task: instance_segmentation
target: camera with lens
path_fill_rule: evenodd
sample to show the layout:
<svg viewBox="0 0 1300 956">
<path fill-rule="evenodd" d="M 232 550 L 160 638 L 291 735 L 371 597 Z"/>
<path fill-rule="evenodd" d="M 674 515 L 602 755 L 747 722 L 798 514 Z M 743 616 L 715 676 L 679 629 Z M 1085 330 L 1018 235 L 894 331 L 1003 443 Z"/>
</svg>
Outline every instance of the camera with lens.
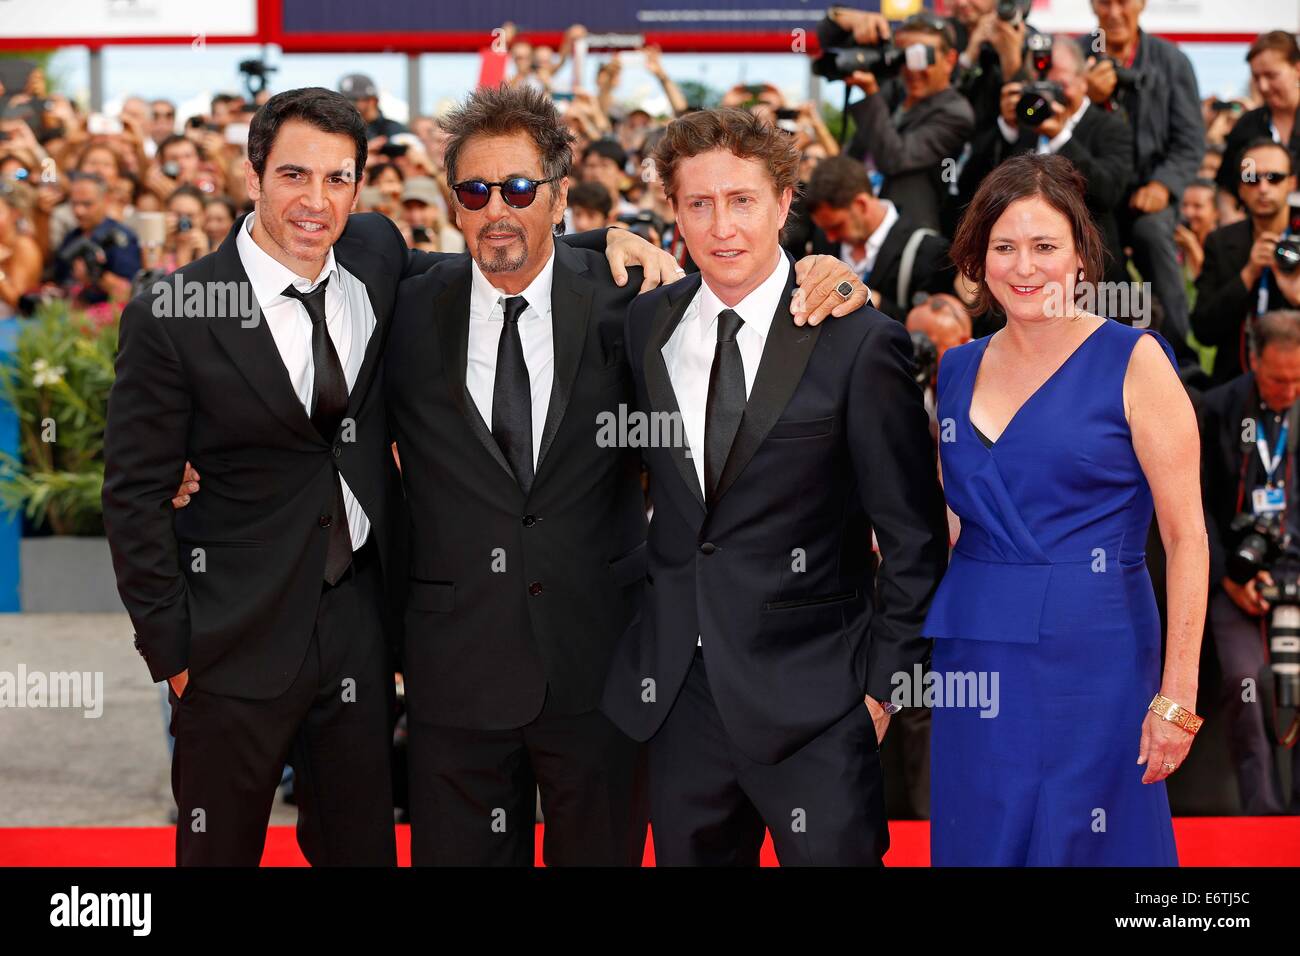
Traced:
<svg viewBox="0 0 1300 956">
<path fill-rule="evenodd" d="M 651 210 L 642 210 L 635 213 L 620 215 L 618 221 L 627 225 L 629 230 L 635 235 L 657 246 L 666 228 L 666 222 Z"/>
<path fill-rule="evenodd" d="M 1053 115 L 1053 103 L 1065 104 L 1064 88 L 1059 84 L 1045 79 L 1052 69 L 1052 37 L 1042 34 L 1032 34 L 1027 38 L 1026 53 L 1037 80 L 1024 85 L 1021 95 L 1016 104 L 1016 114 L 1018 123 L 1035 129 Z"/>
<path fill-rule="evenodd" d="M 856 71 L 873 73 L 879 81 L 897 75 L 904 63 L 906 52 L 887 42 L 874 47 L 826 48 L 822 56 L 812 62 L 812 73 L 828 80 L 845 80 Z"/>
<path fill-rule="evenodd" d="M 83 235 L 76 238 L 58 253 L 58 258 L 66 264 L 70 271 L 77 259 L 83 261 L 85 265 L 88 283 L 96 284 L 102 276 L 107 266 L 107 253 L 103 245 L 95 241 L 88 235 Z M 113 228 L 105 239 L 105 245 L 124 247 L 130 244 L 130 239 L 121 229 Z"/>
<path fill-rule="evenodd" d="M 1258 516 L 1248 512 L 1244 512 L 1235 516 L 1229 527 L 1229 537 L 1233 544 L 1227 557 L 1226 566 L 1227 577 L 1235 583 L 1244 584 L 1254 578 L 1260 571 L 1272 568 L 1283 555 L 1287 537 L 1281 512 L 1274 512 Z"/>
<path fill-rule="evenodd" d="M 813 74 L 829 80 L 845 80 L 856 71 L 873 73 L 880 81 L 897 74 L 903 65 L 905 53 L 887 40 L 873 46 L 860 46 L 855 44 L 852 32 L 843 28 L 829 16 L 818 23 L 815 31 L 822 51 L 822 55 L 813 60 L 811 67 Z"/>
<path fill-rule="evenodd" d="M 264 90 L 271 74 L 277 71 L 279 67 L 271 66 L 261 59 L 252 59 L 239 62 L 238 70 L 244 77 L 246 87 L 251 97 L 255 97 Z"/>
<path fill-rule="evenodd" d="M 925 332 L 917 330 L 910 333 L 913 351 L 913 376 L 918 385 L 923 389 L 929 386 L 937 369 L 938 361 L 937 347 L 933 341 Z"/>
<path fill-rule="evenodd" d="M 1269 647 L 1269 665 L 1272 673 L 1276 707 L 1280 709 L 1294 709 L 1300 706 L 1300 565 L 1292 560 L 1285 559 L 1268 570 L 1274 583 L 1258 586 L 1259 597 L 1269 603 L 1269 613 L 1266 630 Z"/>
<path fill-rule="evenodd" d="M 1116 90 L 1123 89 L 1131 89 L 1138 86 L 1139 74 L 1136 70 L 1122 66 L 1112 56 L 1103 56 L 1098 59 L 1104 62 L 1111 62 L 1116 76 Z"/>
<path fill-rule="evenodd" d="M 1274 251 L 1274 265 L 1279 271 L 1289 275 L 1300 268 L 1300 192 L 1292 192 L 1288 197 L 1288 212 L 1287 225 L 1282 235 L 1277 241 Z"/>
<path fill-rule="evenodd" d="M 1032 0 L 997 0 L 995 8 L 997 18 L 1005 22 L 1018 23 L 1024 22 L 1031 10 Z"/>
</svg>

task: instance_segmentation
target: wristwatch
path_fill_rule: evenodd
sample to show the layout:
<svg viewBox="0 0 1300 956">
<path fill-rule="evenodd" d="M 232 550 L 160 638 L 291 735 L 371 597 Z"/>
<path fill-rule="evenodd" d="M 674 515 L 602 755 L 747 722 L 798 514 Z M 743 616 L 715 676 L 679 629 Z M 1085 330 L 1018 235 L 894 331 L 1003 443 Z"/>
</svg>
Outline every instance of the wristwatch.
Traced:
<svg viewBox="0 0 1300 956">
<path fill-rule="evenodd" d="M 1157 693 L 1149 706 L 1149 710 L 1165 720 L 1175 724 L 1190 734 L 1195 735 L 1204 723 L 1204 719 L 1165 696 Z"/>
</svg>

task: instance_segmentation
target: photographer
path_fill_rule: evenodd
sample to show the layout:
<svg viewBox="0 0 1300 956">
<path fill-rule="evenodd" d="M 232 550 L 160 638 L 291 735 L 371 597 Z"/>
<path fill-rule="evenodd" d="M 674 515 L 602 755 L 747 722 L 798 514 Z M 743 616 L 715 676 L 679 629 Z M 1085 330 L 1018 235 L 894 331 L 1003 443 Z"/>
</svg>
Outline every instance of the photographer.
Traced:
<svg viewBox="0 0 1300 956">
<path fill-rule="evenodd" d="M 1217 385 L 1239 376 L 1245 365 L 1247 323 L 1252 317 L 1273 309 L 1300 307 L 1300 270 L 1278 268 L 1277 242 L 1288 229 L 1288 195 L 1297 188 L 1290 152 L 1268 138 L 1251 143 L 1241 156 L 1239 194 L 1248 212 L 1247 219 L 1213 230 L 1206 239 L 1204 263 L 1196 283 L 1197 297 L 1190 324 L 1200 344 L 1218 347 L 1211 379 Z"/>
<path fill-rule="evenodd" d="M 108 301 L 123 302 L 130 296 L 131 280 L 141 267 L 140 249 L 135 235 L 123 225 L 107 217 L 107 185 L 97 175 L 73 173 L 70 191 L 70 203 L 78 225 L 64 240 L 55 254 L 54 273 L 56 282 L 66 287 L 76 287 L 75 297 L 86 304 Z"/>
<path fill-rule="evenodd" d="M 210 252 L 208 236 L 204 230 L 204 195 L 193 186 L 182 185 L 168 198 L 165 217 L 166 225 L 166 236 L 163 248 L 164 268 L 169 273 L 196 260 Z"/>
<path fill-rule="evenodd" d="M 1265 645 L 1260 636 L 1271 608 L 1259 590 L 1287 572 L 1277 564 L 1278 558 L 1300 559 L 1296 536 L 1300 528 L 1300 509 L 1293 506 L 1297 496 L 1296 434 L 1300 421 L 1300 311 L 1274 311 L 1263 314 L 1255 324 L 1251 371 L 1205 393 L 1201 402 L 1203 490 L 1210 546 L 1210 580 L 1217 583 L 1209 601 L 1209 622 L 1223 675 L 1222 702 L 1229 728 L 1229 748 L 1236 770 L 1242 812 L 1253 815 L 1284 813 L 1285 805 L 1280 797 L 1273 747 L 1264 722 L 1264 694 L 1245 695 L 1245 682 L 1267 680 Z M 1291 813 L 1300 810 L 1300 750 L 1291 750 L 1292 778 Z M 1240 555 L 1269 539 L 1273 541 L 1259 567 Z M 1266 522 L 1272 530 L 1251 542 L 1249 527 Z"/>
<path fill-rule="evenodd" d="M 1123 119 L 1091 105 L 1087 96 L 1086 63 L 1082 48 L 1073 39 L 1040 37 L 1044 47 L 1031 60 L 1042 68 L 1036 83 L 1009 82 L 1002 87 L 997 120 L 980 130 L 972 144 L 972 155 L 962 175 L 964 189 L 969 178 L 972 192 L 984 175 L 1008 157 L 1022 152 L 1057 153 L 1070 160 L 1087 179 L 1086 201 L 1103 238 L 1108 255 L 1106 279 L 1127 282 L 1116 214 L 1134 176 L 1131 132 Z"/>
<path fill-rule="evenodd" d="M 1188 57 L 1172 43 L 1141 31 L 1139 21 L 1146 0 L 1091 0 L 1099 29 L 1084 44 L 1091 53 L 1087 79 L 1089 96 L 1094 105 L 1114 112 L 1122 111 L 1133 131 L 1135 187 L 1119 210 L 1120 239 L 1133 250 L 1133 261 L 1144 280 L 1149 281 L 1164 312 L 1163 332 L 1182 362 L 1196 361 L 1185 339 L 1188 326 L 1187 298 L 1173 240 L 1178 196 L 1196 175 L 1206 146 L 1196 78 Z"/>
<path fill-rule="evenodd" d="M 1264 136 L 1287 146 L 1293 158 L 1300 158 L 1300 123 L 1295 122 L 1300 113 L 1300 48 L 1294 35 L 1284 31 L 1270 31 L 1259 36 L 1250 47 L 1246 57 L 1253 81 L 1265 105 L 1244 113 L 1232 128 L 1225 142 L 1223 162 L 1217 178 L 1221 188 L 1237 194 L 1241 154 L 1246 144 Z"/>
<path fill-rule="evenodd" d="M 858 127 L 847 154 L 866 162 L 884 178 L 877 195 L 908 211 L 918 225 L 939 230 L 941 206 L 956 163 L 974 128 L 974 113 L 968 101 L 950 85 L 957 57 L 950 25 L 930 14 L 918 14 L 902 22 L 893 38 L 895 55 L 904 50 L 905 64 L 898 69 L 904 94 L 901 104 L 892 102 L 875 73 L 857 69 L 845 81 L 863 90 L 866 97 L 848 108 Z M 889 72 L 884 62 L 877 69 Z"/>
<path fill-rule="evenodd" d="M 831 157 L 821 162 L 813 172 L 804 200 L 811 219 L 830 243 L 830 248 L 814 247 L 816 252 L 836 255 L 854 270 L 871 290 L 872 305 L 901 323 L 905 320 L 915 293 L 952 293 L 955 272 L 947 256 L 948 240 L 917 223 L 906 210 L 901 210 L 892 202 L 872 194 L 866 171 L 860 163 L 846 157 Z"/>
<path fill-rule="evenodd" d="M 953 6 L 953 22 L 960 54 L 957 88 L 970 102 L 975 112 L 977 129 L 985 129 L 999 113 L 1000 93 L 1004 85 L 1023 73 L 1026 38 L 1039 32 L 1026 22 L 1030 6 L 1028 0 L 958 0 Z"/>
</svg>

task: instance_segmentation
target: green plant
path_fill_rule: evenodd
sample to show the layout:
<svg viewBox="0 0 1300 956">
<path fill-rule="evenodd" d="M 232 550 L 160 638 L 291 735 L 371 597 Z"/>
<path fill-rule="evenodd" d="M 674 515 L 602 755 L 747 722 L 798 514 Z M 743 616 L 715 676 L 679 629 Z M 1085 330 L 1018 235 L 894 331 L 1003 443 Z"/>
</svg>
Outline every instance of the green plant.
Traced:
<svg viewBox="0 0 1300 956">
<path fill-rule="evenodd" d="M 70 309 L 65 300 L 43 304 L 33 319 L 23 321 L 14 353 L 0 365 L 0 398 L 17 411 L 22 460 L 0 452 L 0 507 L 12 512 L 23 510 L 31 521 L 58 534 L 102 534 L 103 437 L 108 394 L 113 381 L 117 339 L 116 313 L 110 310 L 91 315 Z"/>
</svg>

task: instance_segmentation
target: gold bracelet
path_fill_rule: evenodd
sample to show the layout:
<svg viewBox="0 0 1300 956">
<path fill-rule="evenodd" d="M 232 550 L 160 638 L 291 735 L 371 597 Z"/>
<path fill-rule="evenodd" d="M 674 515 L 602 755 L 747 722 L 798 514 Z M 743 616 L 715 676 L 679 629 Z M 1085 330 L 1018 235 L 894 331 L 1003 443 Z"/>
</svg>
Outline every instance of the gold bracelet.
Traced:
<svg viewBox="0 0 1300 956">
<path fill-rule="evenodd" d="M 1152 712 L 1163 719 L 1175 724 L 1185 731 L 1192 735 L 1196 734 L 1204 723 L 1204 719 L 1171 699 L 1160 694 L 1156 694 L 1148 708 Z"/>
</svg>

